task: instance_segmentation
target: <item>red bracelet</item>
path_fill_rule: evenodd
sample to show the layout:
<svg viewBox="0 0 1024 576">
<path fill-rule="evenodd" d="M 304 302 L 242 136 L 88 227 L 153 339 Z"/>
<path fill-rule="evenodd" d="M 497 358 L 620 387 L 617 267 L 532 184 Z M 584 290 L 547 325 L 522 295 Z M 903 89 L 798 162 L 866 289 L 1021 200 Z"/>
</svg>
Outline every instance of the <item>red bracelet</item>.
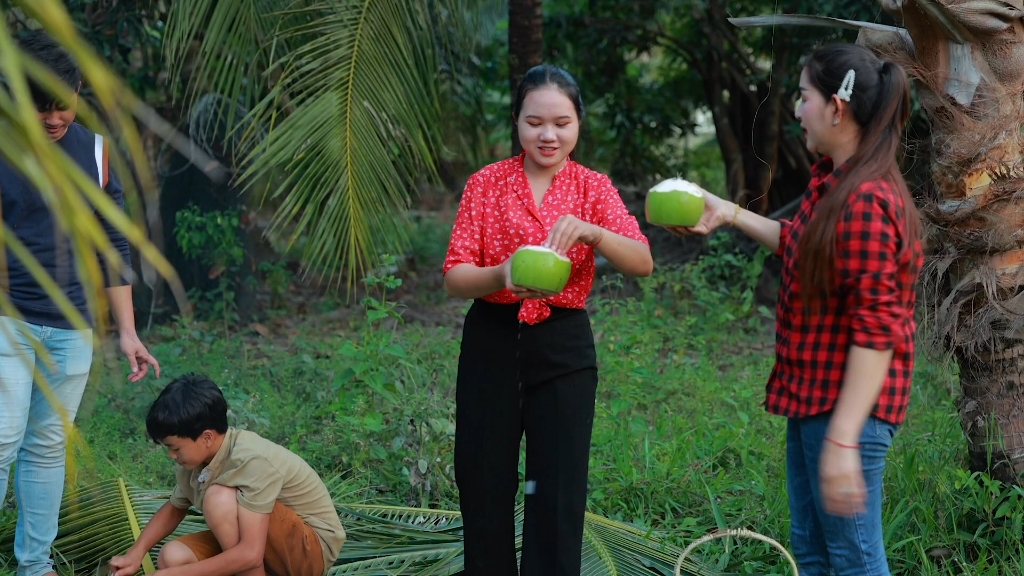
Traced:
<svg viewBox="0 0 1024 576">
<path fill-rule="evenodd" d="M 832 437 L 825 436 L 825 440 L 841 448 L 850 449 L 860 449 L 860 444 L 851 445 L 847 444 L 841 443 L 831 438 Z"/>
<path fill-rule="evenodd" d="M 593 248 L 594 248 L 600 244 L 604 237 L 604 233 L 602 231 L 602 233 L 598 240 L 591 244 L 587 245 Z"/>
</svg>

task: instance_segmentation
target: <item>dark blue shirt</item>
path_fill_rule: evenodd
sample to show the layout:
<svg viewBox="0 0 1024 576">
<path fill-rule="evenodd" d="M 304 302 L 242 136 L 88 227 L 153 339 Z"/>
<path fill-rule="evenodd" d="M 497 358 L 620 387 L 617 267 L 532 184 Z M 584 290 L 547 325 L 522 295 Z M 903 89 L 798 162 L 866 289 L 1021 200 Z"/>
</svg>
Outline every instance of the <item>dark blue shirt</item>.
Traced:
<svg viewBox="0 0 1024 576">
<path fill-rule="evenodd" d="M 71 302 L 91 325 L 93 321 L 88 309 L 85 290 L 78 276 L 68 237 L 56 228 L 56 220 L 38 190 L 0 158 L 0 205 L 4 223 L 56 282 Z M 16 258 L 8 247 L 6 251 L 5 271 L 0 263 L 0 288 L 5 291 L 26 322 L 38 325 L 67 329 L 72 328 L 71 324 L 38 282 L 32 276 L 27 266 Z M 96 134 L 77 123 L 72 123 L 65 135 L 55 143 L 82 167 L 97 183 L 101 182 L 96 153 Z M 125 236 L 100 217 L 102 224 L 114 248 L 119 251 L 127 274 L 132 269 L 129 245 Z M 112 170 L 108 170 L 108 183 L 104 189 L 120 208 L 124 207 L 123 188 Z M 112 277 L 100 257 L 100 264 L 107 286 L 127 285 L 129 281 L 122 277 Z"/>
</svg>

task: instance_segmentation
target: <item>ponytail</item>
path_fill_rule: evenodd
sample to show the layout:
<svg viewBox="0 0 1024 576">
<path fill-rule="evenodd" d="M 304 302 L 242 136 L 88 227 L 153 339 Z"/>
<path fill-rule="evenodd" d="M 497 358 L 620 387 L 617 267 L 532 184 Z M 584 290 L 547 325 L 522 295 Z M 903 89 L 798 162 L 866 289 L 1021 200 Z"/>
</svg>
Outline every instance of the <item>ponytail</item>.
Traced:
<svg viewBox="0 0 1024 576">
<path fill-rule="evenodd" d="M 837 92 L 847 71 L 854 69 L 856 80 L 847 108 L 861 129 L 861 139 L 857 150 L 849 161 L 849 168 L 840 175 L 835 187 L 822 196 L 798 242 L 798 272 L 803 303 L 808 306 L 819 304 L 836 289 L 837 226 L 849 198 L 865 181 L 886 180 L 892 185 L 903 201 L 903 221 L 895 223 L 900 230 L 902 242 L 900 256 L 915 245 L 921 234 L 920 217 L 897 161 L 897 155 L 901 150 L 901 137 L 910 113 L 909 83 L 903 68 L 893 62 L 880 62 L 868 49 L 854 45 L 832 45 L 820 49 L 813 54 L 807 65 L 809 76 L 826 99 Z"/>
</svg>

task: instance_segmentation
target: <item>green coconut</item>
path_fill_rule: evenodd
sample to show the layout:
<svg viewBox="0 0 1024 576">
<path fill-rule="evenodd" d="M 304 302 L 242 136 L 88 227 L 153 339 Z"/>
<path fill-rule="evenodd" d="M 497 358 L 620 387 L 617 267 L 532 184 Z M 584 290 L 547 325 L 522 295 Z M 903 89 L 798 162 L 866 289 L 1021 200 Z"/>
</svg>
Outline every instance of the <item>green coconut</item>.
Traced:
<svg viewBox="0 0 1024 576">
<path fill-rule="evenodd" d="M 672 178 L 661 182 L 649 190 L 645 203 L 646 218 L 649 223 L 661 226 L 693 226 L 698 223 L 704 211 L 705 201 L 702 190 L 691 182 L 678 178 Z"/>
<path fill-rule="evenodd" d="M 512 255 L 511 270 L 511 280 L 514 285 L 548 293 L 560 293 L 565 287 L 572 272 L 572 264 L 570 259 L 557 253 L 553 250 L 539 246 L 522 246 Z"/>
</svg>

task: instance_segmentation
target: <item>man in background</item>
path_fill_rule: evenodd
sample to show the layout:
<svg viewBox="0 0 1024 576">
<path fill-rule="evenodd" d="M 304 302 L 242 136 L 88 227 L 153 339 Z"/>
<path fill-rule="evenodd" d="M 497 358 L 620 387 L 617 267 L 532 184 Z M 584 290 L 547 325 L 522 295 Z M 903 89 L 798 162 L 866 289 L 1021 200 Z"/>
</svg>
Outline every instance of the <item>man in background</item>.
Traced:
<svg viewBox="0 0 1024 576">
<path fill-rule="evenodd" d="M 10 470 L 15 461 L 15 495 L 18 512 L 14 549 L 18 576 L 56 576 L 49 552 L 57 533 L 58 515 L 64 487 L 66 446 L 69 431 L 60 412 L 72 423 L 86 387 L 93 356 L 93 330 L 76 330 L 28 269 L 9 249 L 0 267 L 0 286 L 21 318 L 15 318 L 0 309 L 0 501 L 6 497 Z M 61 102 L 36 85 L 29 84 L 39 118 L 51 140 L 97 182 L 123 210 L 123 187 L 108 166 L 108 145 L 103 138 L 75 122 L 77 98 L 82 84 L 82 73 L 67 52 L 44 33 L 29 32 L 20 39 L 21 48 L 53 72 L 75 92 L 70 102 Z M 95 324 L 87 305 L 86 291 L 76 269 L 71 245 L 38 190 L 0 158 L 0 208 L 7 234 L 13 235 L 25 246 L 91 326 Z M 146 376 L 151 365 L 159 378 L 160 367 L 136 334 L 131 286 L 125 277 L 110 273 L 101 260 L 107 284 L 105 291 L 119 332 L 121 349 L 127 357 L 131 372 L 128 379 L 134 383 Z M 126 272 L 131 270 L 130 248 L 124 235 L 103 220 L 104 231 L 121 256 Z M 48 362 L 33 349 L 33 340 L 46 350 L 53 362 Z M 52 399 L 43 393 L 48 386 Z"/>
</svg>

